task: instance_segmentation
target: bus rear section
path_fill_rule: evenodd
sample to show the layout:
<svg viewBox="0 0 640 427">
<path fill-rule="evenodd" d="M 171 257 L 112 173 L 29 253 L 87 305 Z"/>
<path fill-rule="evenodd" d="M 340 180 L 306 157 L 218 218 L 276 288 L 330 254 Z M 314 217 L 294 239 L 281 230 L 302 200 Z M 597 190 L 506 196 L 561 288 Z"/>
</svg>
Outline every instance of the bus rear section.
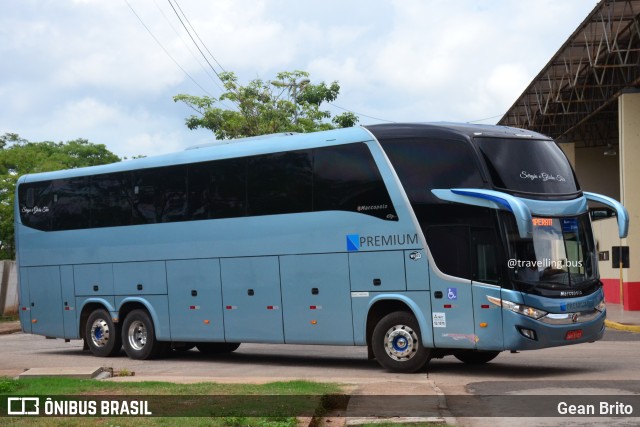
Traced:
<svg viewBox="0 0 640 427">
<path fill-rule="evenodd" d="M 195 347 L 204 354 L 233 352 L 242 343 L 278 343 L 352 345 L 379 343 L 376 352 L 403 371 L 419 370 L 428 360 L 428 348 L 432 346 L 427 252 L 400 184 L 378 143 L 364 129 L 355 129 L 277 137 L 261 141 L 240 141 L 117 164 L 21 177 L 18 187 L 16 205 L 16 233 L 19 258 L 21 318 L 25 332 L 65 339 L 82 339 L 94 356 L 109 357 L 125 353 L 133 359 L 152 359 L 170 351 L 184 351 Z M 390 341 L 383 335 L 402 322 Z M 382 348 L 391 342 L 393 358 Z"/>
</svg>

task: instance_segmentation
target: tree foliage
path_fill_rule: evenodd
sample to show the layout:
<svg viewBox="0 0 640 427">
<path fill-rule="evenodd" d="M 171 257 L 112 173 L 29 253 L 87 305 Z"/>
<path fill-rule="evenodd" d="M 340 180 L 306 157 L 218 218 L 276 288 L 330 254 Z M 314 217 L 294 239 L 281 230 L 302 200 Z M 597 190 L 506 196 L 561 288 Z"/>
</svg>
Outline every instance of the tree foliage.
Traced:
<svg viewBox="0 0 640 427">
<path fill-rule="evenodd" d="M 271 81 L 255 79 L 244 86 L 240 85 L 237 78 L 233 72 L 224 72 L 219 75 L 226 91 L 218 98 L 181 94 L 174 96 L 174 102 L 184 102 L 198 114 L 186 118 L 186 125 L 191 129 L 204 128 L 213 131 L 218 139 L 230 139 L 282 132 L 310 132 L 338 127 L 351 127 L 359 121 L 355 114 L 348 112 L 334 116 L 330 123 L 331 113 L 320 108 L 324 102 L 332 102 L 338 97 L 340 89 L 338 82 L 313 84 L 308 79 L 309 73 L 303 71 L 279 72 L 276 79 Z"/>
<path fill-rule="evenodd" d="M 57 143 L 49 141 L 39 142 L 30 142 L 13 133 L 6 133 L 0 137 L 0 259 L 11 259 L 15 258 L 14 235 L 14 196 L 16 183 L 19 177 L 25 174 L 83 167 L 116 162 L 122 160 L 101 144 L 94 144 L 85 139 L 79 139 Z"/>
</svg>

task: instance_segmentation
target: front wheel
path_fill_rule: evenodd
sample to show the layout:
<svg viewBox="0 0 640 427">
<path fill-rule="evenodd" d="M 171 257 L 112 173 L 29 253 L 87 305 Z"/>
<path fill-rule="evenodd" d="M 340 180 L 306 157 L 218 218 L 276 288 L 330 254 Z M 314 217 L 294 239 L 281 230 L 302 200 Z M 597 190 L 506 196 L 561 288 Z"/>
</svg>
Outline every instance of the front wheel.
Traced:
<svg viewBox="0 0 640 427">
<path fill-rule="evenodd" d="M 484 351 L 467 350 L 454 353 L 454 357 L 463 362 L 467 364 L 483 364 L 488 362 L 492 360 L 497 357 L 500 352 L 498 351 Z"/>
<path fill-rule="evenodd" d="M 155 335 L 155 330 L 153 322 L 148 313 L 144 310 L 138 309 L 130 312 L 125 318 L 122 329 L 123 339 L 123 346 L 126 353 L 130 358 L 143 360 L 155 358 L 162 354 L 167 348 L 167 343 L 157 341 Z"/>
<path fill-rule="evenodd" d="M 85 324 L 85 332 L 84 336 L 85 342 L 89 349 L 95 356 L 102 357 L 111 357 L 117 355 L 122 348 L 120 330 L 118 326 L 113 321 L 108 311 L 104 309 L 95 309 L 89 316 Z"/>
<path fill-rule="evenodd" d="M 431 351 L 421 343 L 421 332 L 417 321 L 411 313 L 400 311 L 391 313 L 383 317 L 374 328 L 371 346 L 377 361 L 385 368 L 390 371 L 402 373 L 410 373 L 415 372 L 425 367 L 430 358 Z"/>
</svg>

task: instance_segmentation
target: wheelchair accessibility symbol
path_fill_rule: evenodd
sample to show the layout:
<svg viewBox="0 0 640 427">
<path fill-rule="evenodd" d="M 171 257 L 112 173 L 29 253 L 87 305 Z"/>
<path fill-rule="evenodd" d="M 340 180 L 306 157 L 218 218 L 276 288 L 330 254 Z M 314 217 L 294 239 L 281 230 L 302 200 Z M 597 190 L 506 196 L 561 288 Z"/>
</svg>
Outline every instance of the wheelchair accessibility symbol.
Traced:
<svg viewBox="0 0 640 427">
<path fill-rule="evenodd" d="M 450 300 L 457 300 L 457 288 L 447 288 L 447 298 Z"/>
</svg>

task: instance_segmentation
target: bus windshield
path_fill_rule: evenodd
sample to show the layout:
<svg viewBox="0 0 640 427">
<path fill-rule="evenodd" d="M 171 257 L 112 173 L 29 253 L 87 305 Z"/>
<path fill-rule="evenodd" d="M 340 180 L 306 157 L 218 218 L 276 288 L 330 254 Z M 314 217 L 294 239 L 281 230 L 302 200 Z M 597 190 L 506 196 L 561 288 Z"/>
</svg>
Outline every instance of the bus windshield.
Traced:
<svg viewBox="0 0 640 427">
<path fill-rule="evenodd" d="M 533 238 L 522 239 L 518 234 L 514 224 L 508 221 L 508 242 L 510 254 L 509 264 L 512 281 L 523 286 L 523 291 L 535 288 L 563 290 L 576 290 L 592 284 L 597 277 L 595 251 L 593 244 L 593 238 L 588 215 L 584 214 L 576 217 L 546 218 L 540 217 L 533 217 Z"/>
<path fill-rule="evenodd" d="M 475 140 L 479 146 L 489 169 L 493 183 L 496 187 L 518 192 L 541 194 L 551 194 L 574 193 L 579 189 L 573 175 L 569 162 L 558 146 L 552 140 L 534 140 L 483 138 L 476 138 Z"/>
</svg>

